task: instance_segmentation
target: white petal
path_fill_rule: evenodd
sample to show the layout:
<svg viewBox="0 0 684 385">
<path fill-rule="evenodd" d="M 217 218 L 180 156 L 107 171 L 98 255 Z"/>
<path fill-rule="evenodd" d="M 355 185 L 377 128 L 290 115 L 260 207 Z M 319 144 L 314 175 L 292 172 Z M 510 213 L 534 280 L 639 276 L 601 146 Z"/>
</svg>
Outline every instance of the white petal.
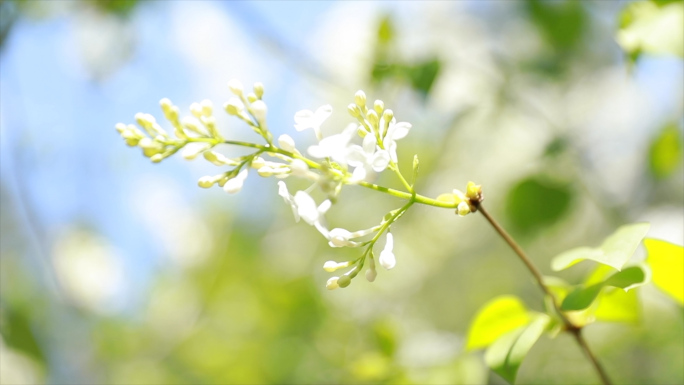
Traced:
<svg viewBox="0 0 684 385">
<path fill-rule="evenodd" d="M 303 191 L 298 191 L 294 197 L 294 201 L 297 207 L 298 213 L 301 218 L 310 225 L 315 225 L 313 224 L 318 221 L 319 215 L 315 202 L 311 196 L 307 193 Z"/>
<path fill-rule="evenodd" d="M 279 194 L 285 201 L 287 203 L 291 206 L 293 213 L 296 222 L 299 222 L 300 218 L 297 208 L 292 196 L 290 195 L 286 185 L 283 181 L 279 181 L 278 183 L 279 189 Z"/>
<path fill-rule="evenodd" d="M 329 199 L 327 199 L 321 203 L 318 207 L 317 210 L 321 216 L 322 215 L 325 214 L 331 207 L 332 203 Z"/>
<path fill-rule="evenodd" d="M 300 131 L 313 127 L 311 125 L 314 114 L 311 110 L 301 110 L 296 113 L 294 117 L 295 123 L 295 130 Z"/>
<path fill-rule="evenodd" d="M 400 122 L 389 128 L 391 129 L 389 129 L 392 140 L 398 140 L 403 138 L 408 135 L 409 131 L 412 126 L 410 123 L 404 122 Z"/>
<path fill-rule="evenodd" d="M 374 136 L 370 134 L 369 134 L 364 137 L 362 147 L 363 145 L 363 149 L 366 154 L 372 154 L 375 152 L 376 146 L 376 140 Z"/>
<path fill-rule="evenodd" d="M 396 264 L 396 259 L 394 255 L 390 250 L 390 252 L 383 250 L 380 255 L 379 258 L 379 264 L 383 267 L 388 270 L 392 269 Z"/>
<path fill-rule="evenodd" d="M 366 167 L 360 166 L 362 167 L 356 167 L 353 172 L 352 175 L 350 182 L 355 183 L 362 182 L 360 181 L 365 181 L 368 174 L 365 168 Z"/>
<path fill-rule="evenodd" d="M 367 154 L 361 146 L 353 145 L 348 147 L 347 153 L 346 160 L 349 165 L 353 167 L 362 167 L 366 164 L 367 160 Z"/>
<path fill-rule="evenodd" d="M 370 162 L 372 167 L 375 172 L 381 172 L 389 165 L 390 156 L 388 152 L 384 150 L 378 150 L 373 156 Z"/>
<path fill-rule="evenodd" d="M 318 108 L 315 113 L 316 119 L 321 123 L 327 119 L 332 113 L 332 106 L 330 105 L 323 105 Z"/>
</svg>

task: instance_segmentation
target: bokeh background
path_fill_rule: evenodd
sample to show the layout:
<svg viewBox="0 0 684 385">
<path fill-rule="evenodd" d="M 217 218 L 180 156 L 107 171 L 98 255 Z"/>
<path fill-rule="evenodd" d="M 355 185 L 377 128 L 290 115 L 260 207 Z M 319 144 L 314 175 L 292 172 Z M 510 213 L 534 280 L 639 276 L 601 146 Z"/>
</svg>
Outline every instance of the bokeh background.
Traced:
<svg viewBox="0 0 684 385">
<path fill-rule="evenodd" d="M 293 131 L 293 113 L 331 103 L 335 112 L 323 127 L 327 135 L 338 131 L 351 120 L 345 113 L 356 89 L 366 90 L 369 100 L 382 99 L 400 120 L 414 124 L 410 136 L 399 143 L 400 165 L 410 173 L 413 153 L 422 159 L 418 190 L 431 197 L 474 181 L 483 184 L 488 208 L 518 239 L 545 274 L 552 256 L 573 246 L 595 246 L 621 224 L 651 221 L 650 237 L 684 244 L 684 181 L 682 166 L 683 63 L 679 47 L 684 16 L 675 12 L 640 29 L 653 43 L 626 50 L 617 43 L 618 31 L 627 24 L 624 1 L 289 2 L 99 1 L 1 1 L 0 8 L 1 239 L 0 244 L 0 382 L 6 384 L 179 384 L 320 383 L 499 384 L 504 382 L 485 367 L 481 352 L 464 352 L 464 340 L 470 321 L 482 303 L 507 292 L 522 297 L 530 308 L 542 310 L 542 295 L 523 266 L 479 215 L 460 218 L 451 211 L 416 206 L 393 227 L 398 265 L 371 284 L 360 278 L 345 290 L 326 291 L 322 262 L 357 258 L 357 249 L 330 249 L 315 229 L 293 221 L 290 208 L 277 195 L 276 181 L 252 175 L 238 196 L 196 187 L 198 177 L 216 173 L 215 166 L 175 157 L 154 165 L 137 150 L 126 147 L 113 126 L 118 122 L 131 123 L 136 112 L 149 112 L 163 120 L 157 101 L 167 96 L 187 114 L 190 103 L 208 98 L 218 107 L 230 97 L 226 81 L 264 82 L 272 132 L 291 134 L 303 147 L 313 142 L 313 134 Z M 588 341 L 617 383 L 671 384 L 684 382 L 684 313 L 674 302 L 650 286 L 640 290 L 640 317 L 636 323 L 596 323 L 586 328 Z M 554 339 L 542 338 L 525 360 L 518 376 L 519 383 L 596 383 L 597 378 L 569 335 Z M 355 229 L 371 227 L 400 200 L 348 186 L 327 217 L 333 226 Z M 217 113 L 225 137 L 258 140 L 248 128 Z M 578 283 L 591 266 L 580 265 L 561 274 L 569 282 Z M 398 185 L 389 174 L 377 183 Z M 654 7 L 678 2 L 656 1 Z"/>
</svg>

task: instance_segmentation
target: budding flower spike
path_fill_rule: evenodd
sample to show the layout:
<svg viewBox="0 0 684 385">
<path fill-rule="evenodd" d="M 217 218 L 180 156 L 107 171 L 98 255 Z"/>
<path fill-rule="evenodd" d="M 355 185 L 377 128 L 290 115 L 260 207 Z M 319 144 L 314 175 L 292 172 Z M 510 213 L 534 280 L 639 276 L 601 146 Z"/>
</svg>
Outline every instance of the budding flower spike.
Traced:
<svg viewBox="0 0 684 385">
<path fill-rule="evenodd" d="M 145 156 L 157 163 L 179 151 L 188 160 L 203 158 L 215 166 L 225 168 L 219 174 L 200 177 L 197 183 L 200 188 L 221 187 L 226 193 L 235 194 L 242 190 L 252 168 L 260 177 L 278 177 L 277 192 L 291 209 L 295 220 L 314 227 L 333 248 L 347 247 L 361 249 L 361 256 L 355 260 L 344 262 L 327 261 L 323 269 L 330 273 L 347 269 L 341 274 L 329 279 L 326 285 L 328 289 L 345 288 L 365 268 L 365 278 L 373 283 L 377 276 L 374 246 L 385 233 L 385 244 L 376 261 L 388 271 L 396 266 L 393 234 L 389 232 L 391 226 L 415 203 L 456 210 L 462 216 L 475 211 L 482 199 L 481 187 L 469 181 L 465 194 L 457 190 L 434 199 L 416 193 L 414 187 L 418 173 L 418 157 L 414 156 L 412 180 L 410 184 L 400 171 L 398 165 L 397 141 L 406 137 L 412 126 L 409 122 L 398 122 L 393 111 L 387 108 L 382 100 L 375 100 L 369 109 L 365 92 L 357 91 L 347 109 L 353 120 L 338 133 L 323 137 L 321 127 L 334 111 L 331 105 L 323 105 L 314 111 L 305 109 L 294 113 L 294 132 L 313 131 L 317 143 L 302 151 L 297 148 L 295 139 L 289 134 L 282 134 L 275 140 L 267 125 L 268 109 L 264 96 L 264 85 L 258 82 L 254 84 L 253 91 L 246 91 L 241 82 L 232 79 L 227 85 L 232 96 L 223 105 L 223 110 L 231 116 L 235 116 L 261 138 L 262 143 L 224 139 L 216 123 L 214 104 L 209 99 L 190 104 L 188 115 L 183 116 L 179 108 L 165 97 L 159 103 L 164 116 L 173 129 L 170 134 L 149 114 L 141 113 L 134 115 L 139 128 L 134 125 L 117 124 L 116 129 L 127 145 L 140 148 Z M 361 230 L 350 230 L 340 227 L 329 227 L 325 216 L 346 185 L 355 185 L 406 200 L 404 206 L 389 212 L 376 224 Z M 405 191 L 374 184 L 375 177 L 388 170 L 395 174 Z M 252 153 L 237 157 L 227 157 L 220 152 L 220 145 L 232 145 L 250 149 Z M 291 194 L 284 180 L 291 177 L 307 180 L 312 184 L 308 189 L 296 191 Z"/>
</svg>

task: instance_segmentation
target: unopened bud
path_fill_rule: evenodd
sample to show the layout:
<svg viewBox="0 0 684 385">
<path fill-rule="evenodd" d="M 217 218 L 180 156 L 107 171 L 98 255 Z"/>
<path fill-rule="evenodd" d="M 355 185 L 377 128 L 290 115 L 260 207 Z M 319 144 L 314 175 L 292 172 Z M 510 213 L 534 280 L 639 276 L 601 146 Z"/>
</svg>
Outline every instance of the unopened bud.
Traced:
<svg viewBox="0 0 684 385">
<path fill-rule="evenodd" d="M 384 109 L 384 102 L 381 100 L 375 100 L 374 105 L 374 109 L 378 114 L 382 114 Z"/>
<path fill-rule="evenodd" d="M 190 105 L 190 111 L 192 115 L 198 118 L 199 118 L 203 115 L 202 106 L 198 103 L 195 102 Z"/>
<path fill-rule="evenodd" d="M 237 96 L 241 96 L 243 93 L 243 87 L 241 83 L 241 82 L 236 79 L 233 79 L 228 82 L 228 86 L 231 92 Z"/>
<path fill-rule="evenodd" d="M 253 87 L 254 92 L 258 99 L 261 99 L 264 93 L 264 87 L 262 83 L 260 82 L 256 82 Z"/>
<path fill-rule="evenodd" d="M 457 212 L 459 216 L 464 216 L 470 213 L 471 211 L 470 206 L 467 201 L 463 201 L 459 203 L 457 207 Z"/>
<path fill-rule="evenodd" d="M 291 162 L 290 166 L 291 172 L 293 175 L 302 177 L 307 175 L 309 168 L 308 166 L 303 160 L 299 159 L 295 159 Z"/>
<path fill-rule="evenodd" d="M 332 277 L 327 281 L 326 286 L 326 288 L 329 290 L 334 290 L 340 287 L 338 284 L 339 277 Z"/>
<path fill-rule="evenodd" d="M 251 103 L 253 103 L 259 99 L 256 95 L 255 93 L 251 92 L 247 95 L 247 100 Z"/>
<path fill-rule="evenodd" d="M 385 124 L 389 124 L 392 120 L 394 118 L 393 113 L 394 112 L 390 109 L 388 109 L 383 112 L 383 118 L 385 122 Z"/>
<path fill-rule="evenodd" d="M 347 275 L 343 275 L 337 279 L 337 285 L 342 288 L 348 287 L 351 282 L 351 277 Z"/>
<path fill-rule="evenodd" d="M 213 104 L 210 100 L 206 99 L 200 103 L 200 104 L 202 111 L 202 115 L 207 116 L 213 115 L 212 114 L 213 110 Z"/>
<path fill-rule="evenodd" d="M 360 91 L 357 91 L 354 97 L 355 104 L 360 107 L 365 107 L 366 105 L 366 95 L 363 90 L 358 90 Z"/>
<path fill-rule="evenodd" d="M 286 134 L 282 134 L 284 135 L 279 136 L 278 141 L 279 146 L 284 150 L 290 152 L 295 152 L 295 143 L 293 139 L 293 138 Z"/>
<path fill-rule="evenodd" d="M 374 282 L 377 276 L 377 271 L 374 269 L 368 268 L 370 269 L 367 269 L 365 274 L 366 278 L 369 282 Z"/>
<path fill-rule="evenodd" d="M 263 101 L 259 100 L 258 100 L 251 104 L 252 113 L 259 123 L 263 125 L 266 119 L 267 110 L 267 106 L 266 105 Z"/>
<path fill-rule="evenodd" d="M 209 188 L 213 186 L 217 181 L 217 178 L 214 176 L 203 176 L 205 177 L 201 177 L 198 181 L 198 186 L 202 188 Z"/>
<path fill-rule="evenodd" d="M 358 118 L 360 115 L 361 117 L 361 109 L 357 105 L 352 103 L 348 105 L 348 111 L 351 116 L 355 118 Z"/>
<path fill-rule="evenodd" d="M 233 97 L 229 99 L 227 103 L 224 106 L 224 108 L 229 115 L 239 115 L 245 106 L 242 103 L 239 99 Z"/>
<path fill-rule="evenodd" d="M 379 119 L 379 118 L 376 112 L 371 110 L 367 114 L 367 118 L 372 127 L 376 128 L 378 127 Z"/>
</svg>

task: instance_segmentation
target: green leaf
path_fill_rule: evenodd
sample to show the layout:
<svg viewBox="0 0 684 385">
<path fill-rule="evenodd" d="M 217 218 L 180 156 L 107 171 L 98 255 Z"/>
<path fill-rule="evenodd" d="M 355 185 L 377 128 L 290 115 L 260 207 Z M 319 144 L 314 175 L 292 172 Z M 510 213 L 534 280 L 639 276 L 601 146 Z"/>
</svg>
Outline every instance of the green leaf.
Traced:
<svg viewBox="0 0 684 385">
<path fill-rule="evenodd" d="M 639 223 L 621 227 L 604 241 L 599 248 L 595 248 L 583 247 L 569 250 L 553 258 L 551 264 L 551 268 L 555 271 L 563 270 L 575 264 L 584 260 L 590 260 L 610 266 L 620 271 L 624 265 L 632 255 L 647 232 L 650 227 L 649 223 Z"/>
<path fill-rule="evenodd" d="M 669 176 L 681 166 L 682 162 L 682 135 L 677 125 L 673 123 L 664 126 L 657 136 L 653 140 L 650 146 L 649 153 L 649 169 L 652 175 L 658 179 L 663 179 Z"/>
<path fill-rule="evenodd" d="M 426 61 L 416 65 L 405 68 L 405 72 L 411 83 L 413 89 L 420 92 L 424 96 L 428 95 L 441 69 L 441 62 L 436 59 Z"/>
<path fill-rule="evenodd" d="M 605 290 L 598 298 L 598 306 L 593 314 L 596 320 L 608 322 L 623 322 L 634 323 L 638 321 L 640 317 L 637 293 L 635 290 L 626 291 L 617 289 Z"/>
<path fill-rule="evenodd" d="M 483 306 L 475 317 L 468 333 L 466 348 L 468 350 L 483 348 L 489 345 L 503 335 L 530 322 L 530 317 L 527 310 L 524 305 L 517 297 L 509 295 L 504 295 L 492 299 Z"/>
<path fill-rule="evenodd" d="M 509 192 L 506 199 L 506 213 L 514 230 L 526 233 L 531 233 L 557 222 L 569 209 L 572 193 L 568 185 L 562 184 L 548 180 L 541 176 L 532 176 L 519 181 Z"/>
<path fill-rule="evenodd" d="M 586 287 L 577 289 L 569 294 L 563 301 L 561 305 L 561 310 L 568 311 L 576 311 L 588 308 L 593 302 L 605 286 L 611 286 L 620 288 L 626 291 L 630 289 L 643 284 L 648 281 L 646 273 L 642 267 L 638 266 L 632 266 L 614 274 L 602 282 Z"/>
<path fill-rule="evenodd" d="M 514 383 L 519 368 L 526 355 L 542 334 L 551 319 L 545 315 L 540 315 L 528 325 L 516 329 L 504 335 L 491 345 L 487 350 L 485 354 L 485 361 L 490 368 L 510 383 Z"/>
<path fill-rule="evenodd" d="M 647 261 L 652 271 L 652 280 L 655 286 L 676 300 L 680 305 L 684 305 L 684 247 L 660 240 L 652 239 L 645 239 L 644 244 L 648 254 Z"/>
</svg>

